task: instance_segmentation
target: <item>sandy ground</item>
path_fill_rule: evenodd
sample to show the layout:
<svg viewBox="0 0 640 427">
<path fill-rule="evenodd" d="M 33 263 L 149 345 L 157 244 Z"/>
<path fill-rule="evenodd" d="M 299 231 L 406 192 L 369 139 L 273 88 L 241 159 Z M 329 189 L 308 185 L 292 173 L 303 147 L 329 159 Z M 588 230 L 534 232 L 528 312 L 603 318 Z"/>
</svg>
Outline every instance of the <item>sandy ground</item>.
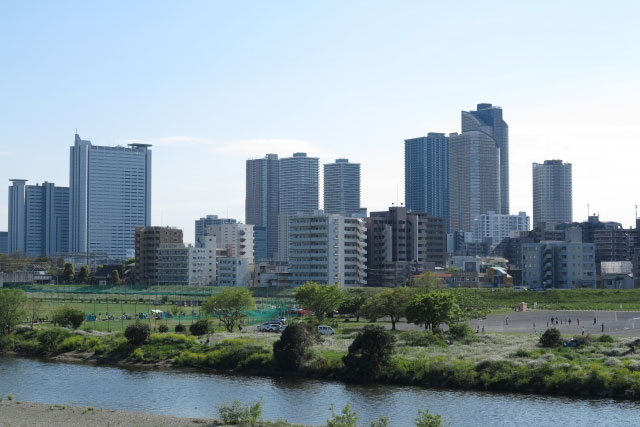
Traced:
<svg viewBox="0 0 640 427">
<path fill-rule="evenodd" d="M 552 326 L 551 317 L 555 317 L 553 326 L 557 328 L 564 334 L 581 334 L 584 326 L 585 334 L 597 335 L 603 333 L 614 335 L 640 336 L 640 312 L 622 311 L 571 311 L 532 310 L 524 312 L 510 312 L 499 315 L 490 315 L 485 319 L 470 322 L 473 328 L 485 326 L 485 332 L 514 332 L 521 333 L 526 332 L 543 331 Z M 554 323 L 557 316 L 558 324 Z"/>
<path fill-rule="evenodd" d="M 158 427 L 171 426 L 179 427 L 188 426 L 193 427 L 218 426 L 215 420 L 180 418 L 151 414 L 100 409 L 89 409 L 85 407 L 78 407 L 40 404 L 36 403 L 11 401 L 4 399 L 0 404 L 0 427 L 84 427 L 89 426 L 96 427 L 109 426 L 114 427 L 118 426 L 131 427 Z"/>
</svg>

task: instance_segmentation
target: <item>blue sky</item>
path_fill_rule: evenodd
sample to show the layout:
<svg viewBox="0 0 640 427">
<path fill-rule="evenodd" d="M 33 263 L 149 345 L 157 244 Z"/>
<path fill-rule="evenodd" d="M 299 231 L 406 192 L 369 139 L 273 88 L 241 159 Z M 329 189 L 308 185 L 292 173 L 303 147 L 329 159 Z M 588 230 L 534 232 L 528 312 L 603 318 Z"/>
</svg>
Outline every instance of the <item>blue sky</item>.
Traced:
<svg viewBox="0 0 640 427">
<path fill-rule="evenodd" d="M 8 178 L 68 185 L 68 159 L 74 131 L 98 145 L 117 145 L 134 141 L 154 144 L 152 223 L 182 227 L 187 241 L 193 240 L 193 220 L 208 213 L 244 218 L 244 161 L 273 151 L 284 157 L 304 150 L 328 162 L 342 156 L 363 164 L 362 205 L 377 211 L 404 199 L 403 139 L 434 132 L 460 131 L 460 111 L 472 109 L 481 101 L 501 106 L 510 128 L 511 210 L 531 212 L 531 163 L 557 157 L 574 164 L 574 220 L 586 219 L 587 204 L 605 220 L 617 220 L 628 226 L 633 223 L 640 171 L 637 166 L 640 137 L 640 33 L 636 21 L 640 7 L 634 2 L 414 2 L 410 1 L 236 2 L 52 2 L 0 1 L 0 183 L 0 229 L 6 229 Z"/>
</svg>

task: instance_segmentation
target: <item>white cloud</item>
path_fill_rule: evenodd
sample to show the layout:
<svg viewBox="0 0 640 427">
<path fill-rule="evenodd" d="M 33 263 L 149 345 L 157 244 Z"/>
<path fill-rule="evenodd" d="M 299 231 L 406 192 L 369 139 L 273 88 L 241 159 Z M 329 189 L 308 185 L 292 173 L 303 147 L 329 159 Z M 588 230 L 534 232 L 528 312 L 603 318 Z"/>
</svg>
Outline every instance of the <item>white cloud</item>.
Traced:
<svg viewBox="0 0 640 427">
<path fill-rule="evenodd" d="M 0 151 L 0 156 L 9 156 L 10 154 L 9 152 L 5 151 Z"/>
</svg>

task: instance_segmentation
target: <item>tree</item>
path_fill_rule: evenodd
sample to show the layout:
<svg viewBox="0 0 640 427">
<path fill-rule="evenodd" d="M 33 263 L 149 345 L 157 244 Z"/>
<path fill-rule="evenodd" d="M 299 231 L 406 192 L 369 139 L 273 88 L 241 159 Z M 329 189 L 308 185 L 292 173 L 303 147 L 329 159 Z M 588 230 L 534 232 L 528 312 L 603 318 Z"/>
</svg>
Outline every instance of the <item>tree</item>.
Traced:
<svg viewBox="0 0 640 427">
<path fill-rule="evenodd" d="M 73 265 L 70 263 L 65 263 L 64 265 L 64 269 L 62 275 L 62 280 L 63 282 L 68 284 L 73 282 L 75 275 Z"/>
<path fill-rule="evenodd" d="M 189 329 L 192 335 L 196 336 L 200 336 L 208 334 L 209 332 L 210 327 L 209 322 L 207 319 L 201 319 L 190 325 Z"/>
<path fill-rule="evenodd" d="M 247 288 L 240 288 L 226 287 L 217 295 L 212 295 L 204 302 L 202 307 L 204 312 L 215 317 L 220 320 L 229 332 L 233 332 L 233 328 L 238 325 L 242 318 L 246 316 L 243 312 L 251 308 L 255 305 L 255 301 L 250 292 Z"/>
<path fill-rule="evenodd" d="M 387 316 L 391 318 L 392 330 L 396 330 L 396 324 L 405 314 L 406 308 L 414 293 L 412 289 L 405 287 L 397 287 L 392 289 L 386 289 L 380 292 L 366 302 L 361 309 L 363 315 L 371 321 L 375 321 L 379 318 Z"/>
<path fill-rule="evenodd" d="M 355 289 L 351 290 L 348 290 L 345 295 L 345 299 L 343 301 L 340 305 L 338 309 L 341 314 L 348 314 L 356 316 L 356 321 L 359 322 L 360 317 L 361 313 L 361 309 L 368 299 L 368 297 L 365 291 L 361 289 Z"/>
<path fill-rule="evenodd" d="M 424 288 L 428 291 L 437 289 L 442 287 L 443 285 L 442 279 L 435 274 L 434 272 L 430 271 L 426 271 L 425 273 L 419 276 L 414 279 L 414 284 L 415 286 Z"/>
<path fill-rule="evenodd" d="M 27 302 L 27 296 L 25 292 L 21 290 L 0 289 L 0 335 L 10 334 L 25 315 L 25 311 L 24 308 Z"/>
<path fill-rule="evenodd" d="M 70 326 L 74 329 L 76 329 L 81 325 L 84 320 L 85 314 L 82 310 L 75 309 L 67 306 L 61 306 L 53 311 L 52 315 L 52 319 L 53 323 L 61 326 L 66 327 Z"/>
<path fill-rule="evenodd" d="M 150 335 L 150 328 L 148 324 L 136 322 L 135 324 L 132 324 L 127 327 L 124 334 L 129 343 L 138 346 L 144 344 Z"/>
<path fill-rule="evenodd" d="M 78 274 L 78 282 L 84 284 L 88 283 L 90 275 L 90 273 L 89 269 L 87 265 L 85 265 L 81 267 L 81 269 Z"/>
<path fill-rule="evenodd" d="M 460 309 L 459 314 L 459 321 L 465 321 L 473 319 L 481 319 L 486 317 L 489 312 L 489 307 L 485 300 L 476 292 L 471 290 L 463 290 L 459 289 L 453 291 L 458 308 Z"/>
<path fill-rule="evenodd" d="M 31 328 L 33 329 L 34 322 L 38 319 L 39 312 L 42 310 L 42 302 L 38 299 L 32 298 L 28 300 L 26 309 L 27 315 L 28 313 L 28 318 L 31 323 Z"/>
<path fill-rule="evenodd" d="M 181 308 L 180 306 L 176 305 L 172 305 L 169 310 L 172 316 L 177 316 L 179 320 L 179 325 L 181 322 L 181 318 L 180 314 L 182 309 Z"/>
<path fill-rule="evenodd" d="M 337 310 L 344 298 L 344 293 L 338 285 L 326 285 L 313 282 L 308 282 L 297 289 L 294 296 L 298 304 L 311 311 L 319 320 L 323 320 L 326 314 L 330 314 L 333 310 Z"/>
<path fill-rule="evenodd" d="M 119 285 L 120 283 L 120 275 L 118 270 L 116 269 L 114 269 L 111 274 L 111 283 L 115 285 Z"/>
<path fill-rule="evenodd" d="M 459 308 L 457 307 L 455 298 L 450 292 L 432 292 L 425 294 L 416 296 L 409 303 L 406 311 L 407 321 L 416 324 L 424 324 L 425 329 L 430 329 L 434 332 L 437 332 L 441 323 L 451 323 L 456 321 L 459 317 Z"/>
<path fill-rule="evenodd" d="M 308 351 L 313 341 L 313 333 L 309 324 L 295 323 L 286 327 L 279 340 L 273 344 L 273 353 L 276 364 L 283 370 L 298 370 L 309 357 Z"/>
<path fill-rule="evenodd" d="M 367 325 L 358 334 L 348 349 L 348 354 L 342 359 L 349 376 L 355 379 L 361 380 L 368 379 L 374 379 L 380 370 L 388 364 L 394 349 L 396 338 L 382 326 Z"/>
<path fill-rule="evenodd" d="M 327 427 L 357 427 L 357 423 L 359 418 L 356 412 L 352 410 L 348 403 L 342 410 L 340 414 L 335 413 L 334 405 L 331 405 L 332 418 L 327 421 Z"/>
</svg>

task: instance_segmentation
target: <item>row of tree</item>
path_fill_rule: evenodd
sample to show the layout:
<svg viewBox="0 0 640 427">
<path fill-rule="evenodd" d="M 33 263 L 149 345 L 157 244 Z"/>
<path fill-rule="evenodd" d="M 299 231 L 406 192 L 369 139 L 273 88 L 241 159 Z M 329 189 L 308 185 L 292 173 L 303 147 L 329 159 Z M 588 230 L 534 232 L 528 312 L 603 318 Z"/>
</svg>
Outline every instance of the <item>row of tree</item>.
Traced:
<svg viewBox="0 0 640 427">
<path fill-rule="evenodd" d="M 480 297 L 472 293 L 459 290 L 445 290 L 438 287 L 428 286 L 398 287 L 386 289 L 372 295 L 361 289 L 344 289 L 336 285 L 325 285 L 309 282 L 296 290 L 295 297 L 298 304 L 311 311 L 316 318 L 321 321 L 336 312 L 354 316 L 358 322 L 361 316 L 370 321 L 375 321 L 381 318 L 389 318 L 394 331 L 399 320 L 405 318 L 408 322 L 423 325 L 428 329 L 437 331 L 442 323 L 449 324 L 476 318 L 483 318 L 488 312 L 488 306 Z"/>
</svg>

